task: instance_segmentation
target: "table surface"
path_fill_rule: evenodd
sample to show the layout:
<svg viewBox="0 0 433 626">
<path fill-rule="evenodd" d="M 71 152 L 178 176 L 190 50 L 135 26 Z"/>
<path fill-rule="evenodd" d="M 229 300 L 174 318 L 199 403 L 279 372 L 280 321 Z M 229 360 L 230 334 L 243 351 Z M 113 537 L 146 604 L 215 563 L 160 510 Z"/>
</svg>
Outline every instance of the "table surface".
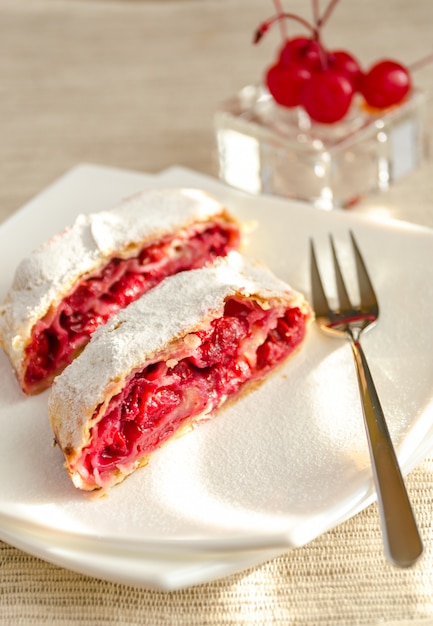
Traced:
<svg viewBox="0 0 433 626">
<path fill-rule="evenodd" d="M 153 173 L 175 164 L 213 175 L 217 174 L 212 119 L 218 103 L 248 83 L 256 83 L 275 52 L 278 32 L 270 33 L 258 47 L 250 43 L 256 26 L 275 11 L 271 0 L 159 0 L 152 1 L 82 0 L 0 0 L 0 162 L 1 166 L 0 221 L 5 219 L 42 189 L 78 163 L 87 162 Z M 406 478 L 425 544 L 425 555 L 419 564 L 408 570 L 398 570 L 384 561 L 376 504 L 306 546 L 254 568 L 212 583 L 167 593 L 97 580 L 50 564 L 0 542 L 0 624 L 124 624 L 179 625 L 279 624 L 284 625 L 433 624 L 433 601 L 432 454 Z M 367 66 L 376 59 L 391 56 L 409 65 L 431 52 L 432 0 L 381 0 L 341 0 L 326 28 L 325 43 L 351 50 Z M 418 170 L 395 184 L 390 191 L 364 198 L 352 211 L 413 221 L 433 227 L 433 163 L 427 160 Z M 416 83 L 431 97 L 433 86 L 433 66 L 427 66 L 415 72 Z M 309 16 L 309 3 L 302 0 L 286 0 L 285 9 Z M 431 127 L 432 110 L 429 106 L 427 126 Z"/>
</svg>

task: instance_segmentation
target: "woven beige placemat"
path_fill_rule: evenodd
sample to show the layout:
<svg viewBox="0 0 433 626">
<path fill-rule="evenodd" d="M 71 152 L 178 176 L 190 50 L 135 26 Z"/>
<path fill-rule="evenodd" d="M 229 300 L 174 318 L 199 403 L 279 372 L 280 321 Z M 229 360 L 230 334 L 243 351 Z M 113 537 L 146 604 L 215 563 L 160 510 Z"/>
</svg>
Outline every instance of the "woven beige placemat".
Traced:
<svg viewBox="0 0 433 626">
<path fill-rule="evenodd" d="M 433 459 L 429 459 L 410 475 L 407 480 L 427 550 L 420 564 L 409 570 L 398 570 L 384 561 L 376 505 L 372 506 L 355 517 L 306 546 L 252 569 L 215 582 L 169 593 L 136 588 L 97 580 L 48 564 L 4 544 L 0 544 L 0 625 L 61 624 L 65 626 L 80 624 L 140 624 L 152 626 L 228 626 L 240 624 L 318 626 L 380 625 L 433 624 L 433 532 L 431 521 Z"/>
</svg>

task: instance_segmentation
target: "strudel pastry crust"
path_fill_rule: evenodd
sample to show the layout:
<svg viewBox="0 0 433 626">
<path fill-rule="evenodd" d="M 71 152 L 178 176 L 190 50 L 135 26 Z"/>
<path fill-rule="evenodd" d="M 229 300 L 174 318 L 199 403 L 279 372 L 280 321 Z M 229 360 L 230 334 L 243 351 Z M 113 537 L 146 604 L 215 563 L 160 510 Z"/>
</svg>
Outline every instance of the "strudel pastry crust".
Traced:
<svg viewBox="0 0 433 626">
<path fill-rule="evenodd" d="M 211 417 L 220 406 L 235 396 L 250 382 L 260 381 L 302 345 L 312 313 L 304 297 L 277 278 L 267 268 L 246 261 L 239 253 L 233 252 L 209 266 L 170 277 L 116 315 L 104 326 L 98 329 L 82 353 L 54 382 L 49 399 L 49 414 L 56 441 L 64 453 L 66 467 L 75 486 L 85 490 L 110 487 L 147 462 L 152 452 L 169 439 L 202 419 Z"/>
<path fill-rule="evenodd" d="M 20 263 L 16 271 L 12 286 L 0 310 L 0 341 L 16 373 L 21 388 L 28 394 L 39 392 L 49 386 L 54 378 L 84 346 L 92 332 L 113 314 L 172 273 L 198 267 L 238 247 L 240 240 L 239 224 L 219 201 L 203 191 L 195 189 L 153 189 L 136 194 L 111 210 L 79 216 L 73 225 L 41 246 Z"/>
</svg>

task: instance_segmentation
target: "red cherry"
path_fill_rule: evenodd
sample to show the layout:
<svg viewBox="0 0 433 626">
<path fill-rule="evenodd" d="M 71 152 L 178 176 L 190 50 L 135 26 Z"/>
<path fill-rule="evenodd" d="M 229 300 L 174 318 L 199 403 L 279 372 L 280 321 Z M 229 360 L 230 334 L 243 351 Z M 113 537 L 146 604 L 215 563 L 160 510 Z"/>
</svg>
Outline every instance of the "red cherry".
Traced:
<svg viewBox="0 0 433 626">
<path fill-rule="evenodd" d="M 377 108 L 385 108 L 401 102 L 411 88 L 411 78 L 408 70 L 404 66 L 397 62 L 390 60 L 383 60 L 373 65 L 367 73 L 363 76 L 361 86 L 361 91 L 368 105 Z"/>
<path fill-rule="evenodd" d="M 321 60 L 323 52 L 319 42 L 307 37 L 299 36 L 287 40 L 285 44 L 281 49 L 279 59 L 282 64 L 288 66 L 292 63 L 298 63 L 306 66 L 310 69 L 318 70 L 321 65 Z"/>
<path fill-rule="evenodd" d="M 296 63 L 294 63 L 287 67 L 280 63 L 276 63 L 267 70 L 265 78 L 266 85 L 276 102 L 281 105 L 287 107 L 294 107 L 300 104 L 302 91 L 305 84 L 311 77 L 311 71 L 307 68 Z"/>
<path fill-rule="evenodd" d="M 285 107 L 303 106 L 313 121 L 327 124 L 331 124 L 344 118 L 350 107 L 355 92 L 360 92 L 371 107 L 384 108 L 397 104 L 402 101 L 411 88 L 411 72 L 415 66 L 408 68 L 394 61 L 386 59 L 375 63 L 365 75 L 356 58 L 344 50 L 327 51 L 322 45 L 321 36 L 323 27 L 339 0 L 328 0 L 326 10 L 321 13 L 317 2 L 313 3 L 313 18 L 311 22 L 296 14 L 282 11 L 280 1 L 274 0 L 278 12 L 261 24 L 255 33 L 254 43 L 258 43 L 271 26 L 286 19 L 297 22 L 307 29 L 309 35 L 287 38 L 285 29 L 281 30 L 284 40 L 283 45 L 279 52 L 278 61 L 266 72 L 266 83 L 275 100 Z M 433 54 L 427 58 L 431 61 Z"/>
<path fill-rule="evenodd" d="M 352 82 L 355 90 L 359 89 L 362 76 L 362 73 L 358 62 L 355 57 L 343 50 L 336 50 L 328 53 L 328 68 L 344 75 Z"/>
<path fill-rule="evenodd" d="M 351 104 L 354 92 L 354 88 L 351 82 L 345 75 L 330 70 L 326 70 L 318 73 L 313 73 L 310 80 L 304 86 L 302 97 L 302 104 L 312 120 L 321 123 L 328 124 L 336 122 L 342 119 L 346 114 Z"/>
</svg>

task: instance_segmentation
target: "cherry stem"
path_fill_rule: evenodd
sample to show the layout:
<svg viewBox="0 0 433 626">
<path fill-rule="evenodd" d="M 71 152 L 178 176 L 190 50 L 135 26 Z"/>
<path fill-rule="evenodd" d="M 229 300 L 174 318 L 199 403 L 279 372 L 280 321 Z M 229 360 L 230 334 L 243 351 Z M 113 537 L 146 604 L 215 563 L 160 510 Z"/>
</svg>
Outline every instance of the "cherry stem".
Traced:
<svg viewBox="0 0 433 626">
<path fill-rule="evenodd" d="M 433 62 L 433 53 L 431 53 L 406 67 L 411 72 L 416 71 Z"/>
<path fill-rule="evenodd" d="M 314 39 L 318 39 L 318 30 L 311 25 L 308 21 L 301 17 L 295 14 L 291 13 L 283 13 L 276 15 L 263 22 L 255 32 L 253 42 L 256 44 L 261 40 L 263 36 L 275 22 L 280 20 L 284 18 L 290 19 L 296 21 L 301 24 L 309 30 L 312 34 Z"/>
<path fill-rule="evenodd" d="M 288 34 L 287 32 L 286 23 L 282 20 L 279 21 L 280 25 L 280 30 L 283 41 L 287 40 Z M 282 5 L 280 0 L 274 0 L 274 4 L 277 14 L 281 16 L 283 13 Z"/>
<path fill-rule="evenodd" d="M 330 1 L 323 14 L 321 18 L 318 19 L 316 26 L 319 30 L 324 24 L 329 18 L 331 14 L 339 0 L 330 0 Z"/>
<path fill-rule="evenodd" d="M 320 25 L 319 8 L 318 0 L 312 0 L 312 6 L 313 18 L 316 29 L 318 29 Z"/>
<path fill-rule="evenodd" d="M 315 26 L 316 32 L 316 39 L 319 45 L 318 49 L 319 53 L 319 57 L 320 63 L 322 70 L 328 70 L 328 60 L 320 41 L 320 32 L 322 24 L 321 21 L 319 7 L 319 0 L 312 0 L 312 6 L 313 18 Z"/>
</svg>

